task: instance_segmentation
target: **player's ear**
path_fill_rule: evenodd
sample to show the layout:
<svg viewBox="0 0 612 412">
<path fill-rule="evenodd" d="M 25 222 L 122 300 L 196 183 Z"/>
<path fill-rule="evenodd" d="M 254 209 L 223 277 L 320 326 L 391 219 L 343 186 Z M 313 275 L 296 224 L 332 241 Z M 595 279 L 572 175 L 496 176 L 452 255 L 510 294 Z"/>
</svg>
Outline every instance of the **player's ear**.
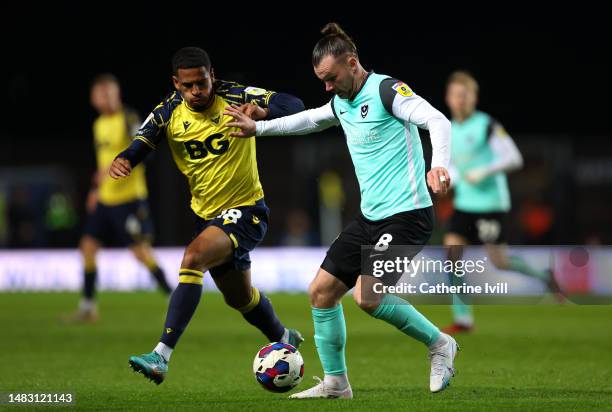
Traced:
<svg viewBox="0 0 612 412">
<path fill-rule="evenodd" d="M 175 88 L 177 91 L 180 90 L 180 84 L 179 80 L 176 76 L 172 76 L 173 83 Z"/>
<path fill-rule="evenodd" d="M 214 83 L 215 81 L 215 79 L 214 68 L 211 67 L 210 71 L 211 83 Z"/>
<path fill-rule="evenodd" d="M 354 73 L 357 69 L 358 64 L 359 64 L 357 59 L 356 56 L 352 55 L 349 55 L 347 59 L 347 64 L 351 71 L 352 72 Z"/>
</svg>

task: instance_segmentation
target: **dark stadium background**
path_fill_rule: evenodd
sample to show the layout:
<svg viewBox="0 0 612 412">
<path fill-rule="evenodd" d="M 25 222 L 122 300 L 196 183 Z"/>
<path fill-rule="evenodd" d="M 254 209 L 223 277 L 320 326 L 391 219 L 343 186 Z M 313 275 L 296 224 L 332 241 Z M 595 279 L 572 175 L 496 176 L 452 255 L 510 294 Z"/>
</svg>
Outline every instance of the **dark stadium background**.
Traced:
<svg viewBox="0 0 612 412">
<path fill-rule="evenodd" d="M 170 58 L 176 49 L 189 45 L 201 46 L 210 53 L 217 77 L 295 94 L 310 108 L 324 104 L 330 97 L 311 71 L 310 54 L 321 27 L 328 21 L 338 21 L 356 41 L 364 67 L 405 80 L 414 90 L 448 115 L 443 99 L 446 78 L 454 69 L 467 69 L 475 75 L 481 85 L 480 108 L 500 120 L 515 139 L 525 158 L 525 168 L 511 177 L 514 223 L 509 237 L 514 244 L 610 243 L 612 230 L 612 151 L 610 117 L 610 29 L 596 11 L 540 10 L 536 17 L 529 8 L 509 16 L 506 4 L 441 16 L 437 10 L 415 10 L 412 5 L 382 7 L 379 15 L 370 14 L 366 6 L 355 6 L 336 14 L 305 3 L 283 6 L 283 16 L 261 9 L 249 12 L 237 4 L 214 10 L 203 3 L 128 5 L 93 3 L 83 6 L 52 4 L 42 9 L 34 4 L 5 11 L 6 24 L 2 26 L 3 61 L 0 79 L 0 109 L 4 119 L 0 128 L 0 191 L 4 197 L 4 216 L 0 215 L 0 228 L 12 219 L 31 220 L 33 229 L 25 240 L 5 230 L 0 247 L 76 247 L 83 221 L 85 197 L 95 165 L 91 129 L 95 114 L 89 103 L 89 83 L 97 73 L 112 72 L 120 79 L 126 104 L 136 109 L 143 118 L 170 89 Z M 318 230 L 319 208 L 318 184 L 321 173 L 331 169 L 341 176 L 345 198 L 342 214 L 344 222 L 359 210 L 359 192 L 340 129 L 333 129 L 319 136 L 259 138 L 258 143 L 259 170 L 267 201 L 272 210 L 272 223 L 265 245 L 281 244 L 289 211 L 304 210 L 310 219 L 312 244 L 320 242 Z M 184 245 L 192 231 L 186 184 L 174 166 L 166 146 L 148 161 L 149 198 L 156 225 L 158 245 Z M 46 206 L 53 191 L 60 191 L 77 218 L 50 234 Z M 438 202 L 440 222 L 448 212 L 444 202 Z M 427 134 L 421 134 L 428 154 Z"/>
</svg>

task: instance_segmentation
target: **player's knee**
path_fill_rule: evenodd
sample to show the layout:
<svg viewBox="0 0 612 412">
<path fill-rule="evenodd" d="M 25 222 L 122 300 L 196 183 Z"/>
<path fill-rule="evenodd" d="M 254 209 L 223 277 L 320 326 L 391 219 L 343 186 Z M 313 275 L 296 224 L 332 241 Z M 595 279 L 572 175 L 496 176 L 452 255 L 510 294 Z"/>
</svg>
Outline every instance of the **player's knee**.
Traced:
<svg viewBox="0 0 612 412">
<path fill-rule="evenodd" d="M 311 304 L 311 305 L 316 307 L 315 303 L 319 298 L 319 296 L 318 296 L 320 292 L 316 286 L 312 283 L 309 285 L 308 292 L 309 297 Z"/>
<path fill-rule="evenodd" d="M 308 293 L 310 299 L 311 305 L 315 307 L 318 307 L 320 302 L 323 298 L 324 292 L 323 290 L 313 283 L 309 284 Z"/>
<path fill-rule="evenodd" d="M 147 257 L 145 253 L 139 248 L 131 248 L 131 251 L 134 257 L 139 261 L 143 263 L 147 260 L 146 257 Z"/>
<path fill-rule="evenodd" d="M 95 259 L 95 256 L 98 248 L 96 242 L 89 238 L 85 237 L 80 240 L 79 245 L 79 249 L 81 254 L 85 260 L 91 260 Z"/>
<path fill-rule="evenodd" d="M 221 242 L 217 239 L 207 239 L 203 237 L 199 237 L 192 241 L 186 249 L 184 254 L 182 267 L 199 270 L 209 269 L 222 264 L 228 261 L 232 253 L 231 242 L 226 236 Z"/>
<path fill-rule="evenodd" d="M 135 245 L 130 247 L 130 250 L 135 258 L 142 263 L 146 265 L 147 263 L 155 260 L 152 252 L 150 248 L 144 245 Z"/>
<path fill-rule="evenodd" d="M 372 293 L 364 294 L 359 288 L 355 288 L 353 292 L 353 297 L 356 303 L 361 309 L 370 314 L 376 310 L 380 304 L 381 300 L 381 295 Z"/>
<path fill-rule="evenodd" d="M 327 289 L 313 282 L 310 284 L 308 292 L 312 307 L 331 307 L 337 304 L 336 300 L 331 292 Z"/>
<path fill-rule="evenodd" d="M 199 250 L 195 248 L 188 247 L 184 254 L 182 263 L 181 267 L 190 269 L 199 270 L 205 266 L 204 258 L 204 254 Z"/>
</svg>

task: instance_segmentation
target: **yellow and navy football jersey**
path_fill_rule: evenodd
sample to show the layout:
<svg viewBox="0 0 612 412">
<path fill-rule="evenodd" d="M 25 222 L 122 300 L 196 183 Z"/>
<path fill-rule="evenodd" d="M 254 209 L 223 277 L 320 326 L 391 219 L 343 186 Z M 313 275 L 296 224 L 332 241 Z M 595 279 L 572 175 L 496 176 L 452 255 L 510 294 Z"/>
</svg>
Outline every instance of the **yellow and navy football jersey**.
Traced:
<svg viewBox="0 0 612 412">
<path fill-rule="evenodd" d="M 115 157 L 117 152 L 125 149 L 131 142 L 131 137 L 139 122 L 138 115 L 132 111 L 126 110 L 110 115 L 101 115 L 94 122 L 93 129 L 94 141 L 98 170 L 103 170 L 98 190 L 98 198 L 100 203 L 111 206 L 129 202 L 140 199 L 146 199 L 147 193 L 144 165 L 137 166 L 128 178 L 116 180 L 109 177 L 107 172 Z"/>
<path fill-rule="evenodd" d="M 161 103 L 149 115 L 135 137 L 154 149 L 159 141 L 166 135 L 176 165 L 187 178 L 192 196 L 191 207 L 196 214 L 206 220 L 214 218 L 221 210 L 254 204 L 264 196 L 257 169 L 255 138 L 230 138 L 229 133 L 240 130 L 226 125 L 234 119 L 223 114 L 226 107 L 232 104 L 252 103 L 267 108 L 270 98 L 276 93 L 255 87 L 246 87 L 234 82 L 218 80 L 214 83 L 213 103 L 205 111 L 195 111 L 188 106 L 179 92 L 173 92 Z"/>
</svg>

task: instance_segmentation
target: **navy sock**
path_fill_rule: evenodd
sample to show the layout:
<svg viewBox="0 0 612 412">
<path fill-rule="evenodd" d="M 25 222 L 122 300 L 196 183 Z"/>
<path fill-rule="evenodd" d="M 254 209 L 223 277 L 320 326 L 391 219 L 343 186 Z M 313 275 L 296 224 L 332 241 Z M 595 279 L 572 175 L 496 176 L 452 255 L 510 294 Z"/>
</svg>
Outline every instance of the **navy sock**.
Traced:
<svg viewBox="0 0 612 412">
<path fill-rule="evenodd" d="M 95 289 L 97 274 L 97 269 L 94 267 L 85 270 L 84 273 L 83 296 L 87 299 L 93 299 L 95 295 Z"/>
<path fill-rule="evenodd" d="M 154 268 L 150 269 L 150 272 L 153 277 L 156 281 L 160 289 L 168 295 L 173 291 L 167 282 L 164 271 L 160 268 L 160 267 L 156 266 Z"/>
<path fill-rule="evenodd" d="M 267 297 L 256 288 L 253 286 L 253 296 L 251 302 L 244 307 L 239 309 L 245 319 L 251 324 L 259 329 L 267 338 L 271 342 L 278 342 L 284 334 L 285 328 L 276 315 L 272 306 Z"/>
<path fill-rule="evenodd" d="M 203 281 L 203 273 L 197 270 L 185 269 L 179 270 L 179 284 L 172 294 L 169 305 L 164 330 L 160 341 L 172 348 L 176 347 L 177 342 L 189 323 L 198 305 L 201 297 Z"/>
</svg>

